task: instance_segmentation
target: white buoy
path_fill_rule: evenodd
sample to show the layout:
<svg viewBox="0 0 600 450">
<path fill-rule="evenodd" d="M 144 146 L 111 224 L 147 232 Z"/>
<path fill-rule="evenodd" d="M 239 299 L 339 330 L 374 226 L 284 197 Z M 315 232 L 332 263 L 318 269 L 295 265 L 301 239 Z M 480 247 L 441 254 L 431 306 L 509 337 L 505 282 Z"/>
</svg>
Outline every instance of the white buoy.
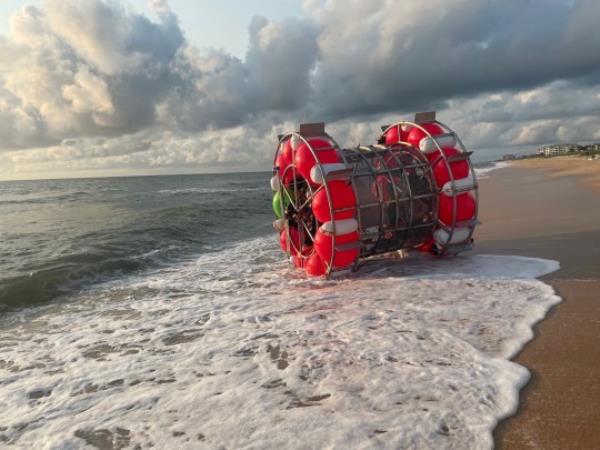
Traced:
<svg viewBox="0 0 600 450">
<path fill-rule="evenodd" d="M 453 191 L 473 189 L 475 182 L 471 175 L 469 176 L 458 180 L 454 180 L 454 187 L 452 181 L 446 182 L 442 188 L 442 192 L 446 195 L 451 196 L 453 195 Z"/>
<path fill-rule="evenodd" d="M 470 232 L 470 228 L 466 228 L 455 228 L 452 234 L 452 237 L 448 243 L 449 233 L 445 229 L 441 228 L 434 232 L 434 238 L 438 244 L 444 245 L 449 244 L 453 244 L 460 243 L 465 241 L 469 238 Z"/>
<path fill-rule="evenodd" d="M 335 235 L 342 235 L 354 232 L 358 229 L 358 223 L 356 219 L 352 218 L 348 219 L 340 220 L 335 221 Z M 327 233 L 332 234 L 334 229 L 334 224 L 331 220 L 323 224 L 320 228 L 323 232 Z"/>
<path fill-rule="evenodd" d="M 426 137 L 422 138 L 419 143 L 419 147 L 422 152 L 426 153 L 430 153 L 439 149 L 435 142 L 442 148 L 451 147 L 455 147 L 457 143 L 456 138 L 453 134 L 446 134 L 434 138 Z"/>
<path fill-rule="evenodd" d="M 276 175 L 272 177 L 270 181 L 270 184 L 272 191 L 276 192 L 277 191 L 281 188 L 280 187 L 279 177 Z"/>
<path fill-rule="evenodd" d="M 310 176 L 313 183 L 318 184 L 322 184 L 324 181 L 323 176 L 326 180 L 328 174 L 332 172 L 339 171 L 347 169 L 346 163 L 331 163 L 327 164 L 321 164 L 321 171 L 316 163 L 312 168 L 310 172 Z"/>
</svg>

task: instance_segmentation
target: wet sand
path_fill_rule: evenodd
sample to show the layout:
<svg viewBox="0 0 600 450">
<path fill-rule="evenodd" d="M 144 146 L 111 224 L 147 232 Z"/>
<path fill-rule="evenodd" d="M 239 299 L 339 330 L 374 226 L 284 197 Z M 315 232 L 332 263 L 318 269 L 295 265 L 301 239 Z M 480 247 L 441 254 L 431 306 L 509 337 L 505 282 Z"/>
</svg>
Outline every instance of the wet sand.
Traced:
<svg viewBox="0 0 600 450">
<path fill-rule="evenodd" d="M 530 370 L 533 377 L 521 393 L 521 401 L 517 414 L 500 423 L 494 434 L 497 448 L 516 449 L 589 449 L 600 448 L 600 348 L 598 341 L 600 334 L 600 195 L 591 181 L 595 176 L 594 168 L 589 176 L 574 175 L 569 169 L 562 171 L 551 171 L 546 164 L 550 159 L 536 165 L 530 161 L 520 162 L 509 168 L 492 172 L 489 178 L 481 180 L 481 205 L 480 218 L 483 223 L 476 233 L 476 252 L 481 253 L 514 254 L 559 260 L 562 269 L 543 278 L 552 285 L 563 299 L 536 328 L 536 336 L 514 360 Z"/>
</svg>

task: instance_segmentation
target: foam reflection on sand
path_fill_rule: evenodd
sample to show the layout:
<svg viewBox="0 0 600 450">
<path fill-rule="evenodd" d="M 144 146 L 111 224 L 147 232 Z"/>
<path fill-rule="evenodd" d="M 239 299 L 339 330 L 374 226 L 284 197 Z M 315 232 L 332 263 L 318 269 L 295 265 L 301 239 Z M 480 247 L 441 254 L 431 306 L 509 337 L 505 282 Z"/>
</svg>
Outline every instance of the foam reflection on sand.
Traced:
<svg viewBox="0 0 600 450">
<path fill-rule="evenodd" d="M 0 440 L 24 447 L 70 448 L 100 442 L 110 448 L 137 444 L 162 448 L 196 448 L 200 440 L 210 448 L 378 447 L 423 447 L 491 448 L 491 432 L 498 419 L 516 409 L 518 389 L 529 379 L 527 370 L 507 360 L 532 336 L 531 328 L 559 299 L 550 287 L 533 278 L 557 269 L 558 263 L 531 258 L 492 256 L 465 256 L 452 261 L 415 259 L 370 263 L 357 276 L 331 281 L 311 281 L 282 267 L 281 257 L 270 237 L 245 242 L 220 253 L 204 255 L 196 261 L 98 287 L 73 301 L 5 317 L 0 338 L 3 348 L 0 388 Z"/>
</svg>

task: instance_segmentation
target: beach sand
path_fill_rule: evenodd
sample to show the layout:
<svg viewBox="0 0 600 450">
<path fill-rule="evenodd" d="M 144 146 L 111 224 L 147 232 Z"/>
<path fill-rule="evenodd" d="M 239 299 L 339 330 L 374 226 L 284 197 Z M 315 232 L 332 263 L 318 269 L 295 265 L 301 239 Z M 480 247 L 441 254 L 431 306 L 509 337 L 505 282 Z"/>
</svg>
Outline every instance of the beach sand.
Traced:
<svg viewBox="0 0 600 450">
<path fill-rule="evenodd" d="M 513 254 L 560 260 L 562 269 L 543 278 L 552 285 L 563 299 L 536 328 L 536 336 L 514 360 L 530 370 L 532 378 L 520 395 L 521 402 L 517 414 L 500 423 L 494 434 L 497 449 L 591 449 L 600 447 L 600 350 L 597 340 L 600 335 L 600 197 L 595 180 L 600 180 L 600 161 L 554 159 L 520 161 L 509 168 L 497 170 L 481 181 L 480 198 L 481 204 L 480 219 L 483 223 L 476 232 L 476 251 L 480 253 Z"/>
<path fill-rule="evenodd" d="M 595 189 L 600 190 L 600 159 L 593 160 L 591 161 L 584 157 L 574 156 L 562 156 L 550 158 L 538 158 L 515 161 L 513 167 L 526 168 L 543 171 L 548 175 L 554 177 L 575 176 L 587 185 Z"/>
</svg>

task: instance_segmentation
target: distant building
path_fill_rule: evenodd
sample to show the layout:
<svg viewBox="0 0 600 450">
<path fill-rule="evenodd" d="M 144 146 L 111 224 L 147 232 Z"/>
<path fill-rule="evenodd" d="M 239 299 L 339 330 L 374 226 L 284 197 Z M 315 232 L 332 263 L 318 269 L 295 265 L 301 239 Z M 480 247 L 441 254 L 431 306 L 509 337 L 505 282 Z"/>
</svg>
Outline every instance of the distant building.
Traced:
<svg viewBox="0 0 600 450">
<path fill-rule="evenodd" d="M 592 144 L 585 146 L 585 150 L 590 151 L 600 151 L 600 143 L 594 143 L 596 144 Z"/>
<path fill-rule="evenodd" d="M 579 146 L 575 144 L 559 144 L 555 145 L 538 148 L 538 154 L 548 157 L 553 156 L 557 156 L 562 154 L 566 154 L 571 152 L 575 152 L 580 150 Z"/>
</svg>

